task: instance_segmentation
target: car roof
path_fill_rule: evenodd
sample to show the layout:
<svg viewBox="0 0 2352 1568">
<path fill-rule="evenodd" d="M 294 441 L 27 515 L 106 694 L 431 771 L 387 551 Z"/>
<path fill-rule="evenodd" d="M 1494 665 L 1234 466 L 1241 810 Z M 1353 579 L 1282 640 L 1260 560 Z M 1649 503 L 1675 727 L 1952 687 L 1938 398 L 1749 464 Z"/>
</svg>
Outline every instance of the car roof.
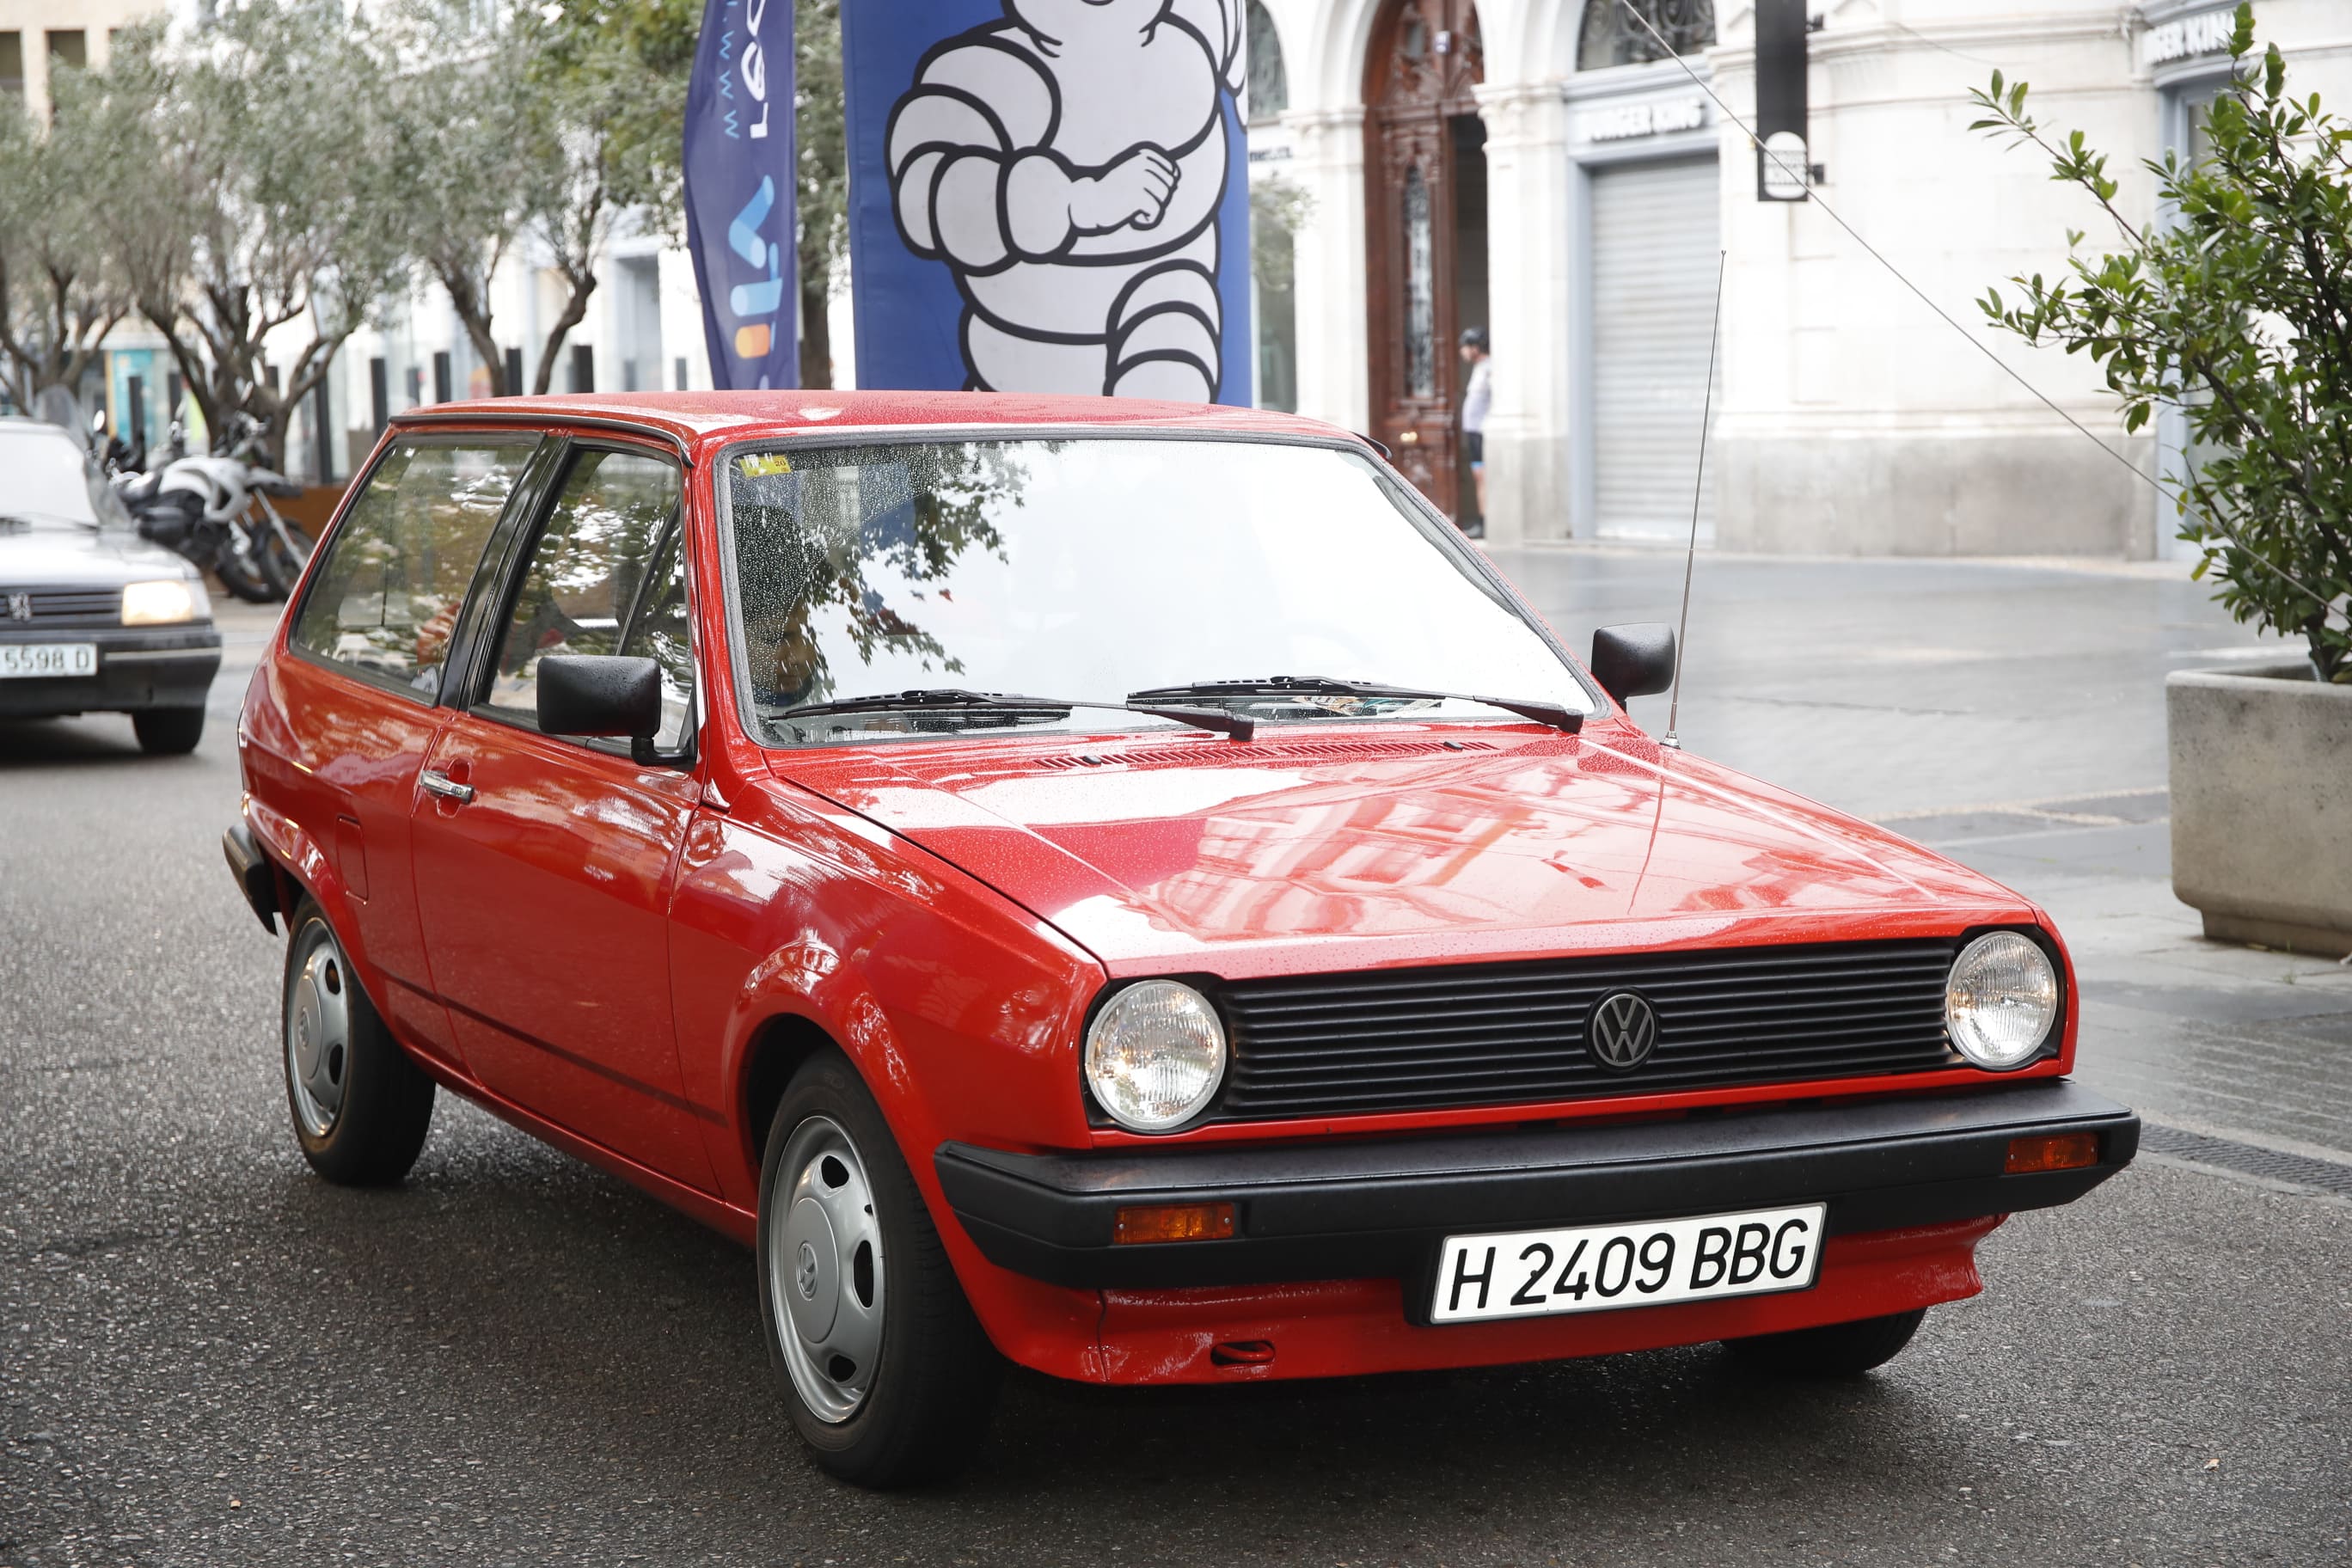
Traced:
<svg viewBox="0 0 2352 1568">
<path fill-rule="evenodd" d="M 594 394 L 499 398 L 433 405 L 394 416 L 394 426 L 480 421 L 556 425 L 618 422 L 657 429 L 684 445 L 836 431 L 1074 427 L 1174 434 L 1286 436 L 1361 441 L 1362 437 L 1335 426 L 1289 414 L 1229 406 L 1122 398 L 960 392 L 783 390 Z"/>
</svg>

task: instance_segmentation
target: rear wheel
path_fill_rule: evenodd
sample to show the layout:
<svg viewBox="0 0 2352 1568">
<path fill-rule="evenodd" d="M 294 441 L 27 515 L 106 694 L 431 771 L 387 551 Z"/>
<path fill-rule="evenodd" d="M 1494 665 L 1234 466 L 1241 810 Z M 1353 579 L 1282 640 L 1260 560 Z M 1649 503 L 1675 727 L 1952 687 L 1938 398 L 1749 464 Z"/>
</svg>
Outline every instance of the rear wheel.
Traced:
<svg viewBox="0 0 2352 1568">
<path fill-rule="evenodd" d="M 1736 1359 L 1761 1372 L 1798 1377 L 1837 1378 L 1856 1376 L 1887 1363 L 1908 1344 L 1926 1316 L 1926 1309 L 1855 1321 L 1727 1341 L 1725 1347 Z"/>
<path fill-rule="evenodd" d="M 131 716 L 135 736 L 142 752 L 152 755 L 178 755 L 193 752 L 200 742 L 205 721 L 205 710 L 201 707 L 156 709 L 136 711 Z"/>
<path fill-rule="evenodd" d="M 914 1182 L 878 1108 L 845 1058 L 829 1050 L 805 1064 L 786 1090 L 770 1131 L 761 1173 L 758 1279 L 771 1362 L 797 1427 L 822 1468 L 856 1484 L 887 1488 L 939 1479 L 963 1466 L 977 1449 L 1002 1377 L 1003 1364 L 971 1311 Z"/>
<path fill-rule="evenodd" d="M 435 1083 L 397 1045 L 359 985 L 331 927 L 315 901 L 305 900 L 293 917 L 283 993 L 284 1065 L 289 1104 L 298 1141 L 309 1163 L 325 1179 L 346 1185 L 383 1185 L 399 1182 L 411 1168 L 425 1141 L 435 1100 Z"/>
</svg>

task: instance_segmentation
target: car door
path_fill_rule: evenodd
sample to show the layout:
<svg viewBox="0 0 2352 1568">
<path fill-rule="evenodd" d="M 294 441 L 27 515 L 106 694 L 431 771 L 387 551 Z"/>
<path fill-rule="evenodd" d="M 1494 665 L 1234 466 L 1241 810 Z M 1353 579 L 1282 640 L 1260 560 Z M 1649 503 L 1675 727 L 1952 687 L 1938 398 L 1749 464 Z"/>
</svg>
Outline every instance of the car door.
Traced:
<svg viewBox="0 0 2352 1568">
<path fill-rule="evenodd" d="M 265 664 L 263 679 L 275 687 L 267 701 L 248 703 L 243 732 L 260 754 L 255 765 L 275 771 L 288 811 L 331 865 L 345 893 L 344 909 L 331 910 L 356 955 L 386 982 L 376 999 L 403 1037 L 447 1057 L 455 1051 L 446 1014 L 434 1004 L 410 872 L 411 809 L 420 769 L 444 719 L 440 698 L 447 651 L 480 563 L 542 439 L 534 432 L 399 437 L 373 465 L 331 539 L 288 626 L 289 657 Z"/>
<path fill-rule="evenodd" d="M 471 1072 L 496 1095 L 660 1173 L 707 1191 L 714 1184 L 698 1123 L 711 1114 L 684 1096 L 669 1001 L 667 905 L 681 844 L 700 788 L 689 771 L 632 762 L 626 744 L 542 734 L 536 724 L 537 661 L 550 653 L 652 656 L 664 672 L 665 723 L 657 745 L 675 751 L 689 739 L 694 694 L 680 468 L 670 458 L 628 445 L 578 443 L 566 455 L 551 501 L 520 542 L 515 564 L 467 673 L 464 700 L 436 740 L 414 814 L 413 849 L 419 911 L 433 973 Z"/>
</svg>

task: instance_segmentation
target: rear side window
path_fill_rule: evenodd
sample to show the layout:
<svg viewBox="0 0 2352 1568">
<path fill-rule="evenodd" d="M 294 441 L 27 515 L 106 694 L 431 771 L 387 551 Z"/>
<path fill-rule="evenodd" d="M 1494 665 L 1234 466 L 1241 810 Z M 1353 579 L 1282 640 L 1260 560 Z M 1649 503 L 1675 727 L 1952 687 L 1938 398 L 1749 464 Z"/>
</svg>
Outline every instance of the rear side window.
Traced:
<svg viewBox="0 0 2352 1568">
<path fill-rule="evenodd" d="M 575 457 L 533 550 L 500 637 L 486 699 L 490 706 L 535 726 L 538 660 L 548 654 L 644 656 L 655 659 L 663 676 L 664 721 L 656 743 L 674 748 L 684 736 L 692 698 L 692 666 L 679 516 L 679 471 L 666 460 L 631 452 L 588 449 Z"/>
<path fill-rule="evenodd" d="M 289 639 L 299 648 L 434 700 L 460 610 L 493 528 L 537 441 L 537 437 L 461 443 L 404 441 L 380 461 L 338 530 L 299 613 Z"/>
</svg>

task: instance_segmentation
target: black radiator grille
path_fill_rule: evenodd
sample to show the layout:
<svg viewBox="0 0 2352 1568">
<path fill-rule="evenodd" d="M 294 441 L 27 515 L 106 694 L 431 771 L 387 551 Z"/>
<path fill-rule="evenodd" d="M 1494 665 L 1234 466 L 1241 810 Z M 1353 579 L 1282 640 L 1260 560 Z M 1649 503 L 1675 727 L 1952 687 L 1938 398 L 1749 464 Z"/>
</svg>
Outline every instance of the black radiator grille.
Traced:
<svg viewBox="0 0 2352 1568">
<path fill-rule="evenodd" d="M 121 592 L 119 588 L 38 588 L 26 589 L 0 586 L 0 629 L 81 625 L 116 625 L 120 624 Z M 20 597 L 30 616 L 19 619 L 15 612 Z"/>
<path fill-rule="evenodd" d="M 1263 1120 L 1528 1102 L 1928 1070 L 1963 1064 L 1948 1042 L 1943 1014 L 1946 982 L 1958 942 L 1938 940 L 1706 951 L 1360 973 L 1239 983 L 1219 988 L 1234 1050 L 1226 1086 L 1211 1116 L 1220 1120 Z M 1648 1060 L 1628 1072 L 1607 1068 L 1586 1050 L 1585 1031 L 1593 1003 L 1620 989 L 1640 993 L 1658 1018 L 1657 1042 Z"/>
</svg>

